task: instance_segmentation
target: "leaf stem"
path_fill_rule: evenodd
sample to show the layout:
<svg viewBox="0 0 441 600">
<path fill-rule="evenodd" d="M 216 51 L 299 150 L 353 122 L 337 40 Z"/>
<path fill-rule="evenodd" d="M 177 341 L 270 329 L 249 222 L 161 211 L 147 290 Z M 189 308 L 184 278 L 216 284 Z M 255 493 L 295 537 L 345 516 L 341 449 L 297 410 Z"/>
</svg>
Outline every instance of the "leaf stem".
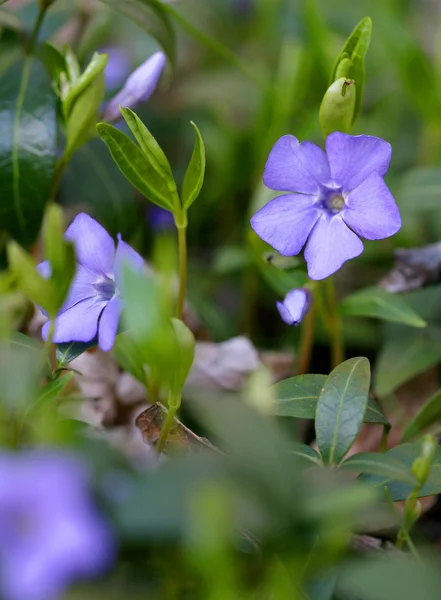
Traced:
<svg viewBox="0 0 441 600">
<path fill-rule="evenodd" d="M 297 374 L 300 375 L 307 373 L 310 365 L 313 345 L 314 337 L 315 316 L 316 316 L 314 304 L 313 304 L 305 318 L 302 329 L 300 345 L 300 356 Z"/>
<path fill-rule="evenodd" d="M 325 282 L 331 318 L 330 323 L 332 364 L 333 369 L 343 362 L 345 353 L 344 348 L 344 344 L 342 334 L 342 323 L 341 318 L 338 312 L 335 290 L 334 282 L 332 277 L 328 277 Z"/>
<path fill-rule="evenodd" d="M 187 273 L 187 245 L 186 232 L 187 226 L 183 226 L 177 225 L 178 236 L 179 266 L 179 288 L 176 313 L 177 318 L 182 320 L 184 307 L 186 289 Z"/>
<path fill-rule="evenodd" d="M 175 417 L 181 403 L 181 399 L 180 395 L 174 396 L 170 392 L 168 406 L 168 410 L 166 418 L 162 427 L 159 439 L 156 445 L 156 450 L 159 455 L 163 450 L 169 434 L 174 424 Z"/>
<path fill-rule="evenodd" d="M 27 49 L 27 54 L 32 54 L 35 48 L 35 46 L 38 40 L 38 36 L 49 6 L 48 5 L 40 6 L 38 14 L 35 22 L 33 28 L 28 44 Z"/>
</svg>

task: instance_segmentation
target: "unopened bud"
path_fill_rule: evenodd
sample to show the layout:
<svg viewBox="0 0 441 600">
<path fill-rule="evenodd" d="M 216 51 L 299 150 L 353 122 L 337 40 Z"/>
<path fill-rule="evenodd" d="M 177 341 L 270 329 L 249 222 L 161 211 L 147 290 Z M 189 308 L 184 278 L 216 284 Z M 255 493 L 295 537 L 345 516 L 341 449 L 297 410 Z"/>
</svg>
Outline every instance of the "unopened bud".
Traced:
<svg viewBox="0 0 441 600">
<path fill-rule="evenodd" d="M 349 133 L 353 122 L 356 100 L 356 89 L 354 80 L 342 77 L 333 82 L 326 92 L 322 101 L 319 114 L 319 121 L 322 132 L 325 137 L 336 130 L 345 133 Z"/>
<path fill-rule="evenodd" d="M 412 463 L 412 472 L 421 485 L 425 483 L 429 475 L 430 471 L 435 455 L 437 446 L 435 438 L 431 435 L 427 435 L 423 437 L 421 455 Z"/>
</svg>

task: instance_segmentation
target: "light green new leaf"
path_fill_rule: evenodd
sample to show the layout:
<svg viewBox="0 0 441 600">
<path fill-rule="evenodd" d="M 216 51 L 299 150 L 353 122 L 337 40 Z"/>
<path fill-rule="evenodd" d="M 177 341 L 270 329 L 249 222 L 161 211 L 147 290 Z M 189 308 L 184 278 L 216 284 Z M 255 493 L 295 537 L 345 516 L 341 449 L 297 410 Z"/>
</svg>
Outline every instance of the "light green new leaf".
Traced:
<svg viewBox="0 0 441 600">
<path fill-rule="evenodd" d="M 68 118 L 71 113 L 73 105 L 85 90 L 103 73 L 108 62 L 108 54 L 100 54 L 95 52 L 86 68 L 76 81 L 72 86 L 63 101 L 63 109 L 64 115 Z"/>
<path fill-rule="evenodd" d="M 171 193 L 165 181 L 151 165 L 143 151 L 125 134 L 109 124 L 103 123 L 98 123 L 97 128 L 98 132 L 102 140 L 106 143 L 117 166 L 134 187 L 135 187 L 148 199 L 159 206 L 168 210 L 173 210 L 175 199 Z"/>
<path fill-rule="evenodd" d="M 361 428 L 366 410 L 368 400 L 370 381 L 370 367 L 369 362 L 364 356 L 347 360 L 334 369 L 326 380 L 318 400 L 315 425 L 317 442 L 324 462 L 330 464 L 338 464 L 343 458 L 354 442 Z"/>
<path fill-rule="evenodd" d="M 196 131 L 196 139 L 193 153 L 184 178 L 182 189 L 182 204 L 184 209 L 188 210 L 199 194 L 204 181 L 206 162 L 205 147 L 204 142 L 199 130 L 194 122 L 190 122 Z"/>
<path fill-rule="evenodd" d="M 383 320 L 400 323 L 413 327 L 425 327 L 427 324 L 411 307 L 402 296 L 390 293 L 380 288 L 372 287 L 358 291 L 345 298 L 339 306 L 339 310 L 340 314 L 348 316 L 360 316 L 376 318 Z"/>
<path fill-rule="evenodd" d="M 413 417 L 404 429 L 402 436 L 402 441 L 409 441 L 425 431 L 429 427 L 435 423 L 441 421 L 441 390 L 438 390 L 435 394 L 428 399 Z"/>
<path fill-rule="evenodd" d="M 131 109 L 121 107 L 120 110 L 126 122 L 151 166 L 156 172 L 158 176 L 164 180 L 176 207 L 180 204 L 179 198 L 172 170 L 168 160 L 157 141 L 142 121 Z"/>
<path fill-rule="evenodd" d="M 120 367 L 132 375 L 145 386 L 146 385 L 147 375 L 142 357 L 136 345 L 130 335 L 130 332 L 126 331 L 116 336 L 113 352 Z"/>
<path fill-rule="evenodd" d="M 179 360 L 176 369 L 176 374 L 173 391 L 180 394 L 184 385 L 194 360 L 195 348 L 195 339 L 193 334 L 183 321 L 173 318 L 172 323 L 177 339 L 177 345 L 179 349 Z"/>
</svg>

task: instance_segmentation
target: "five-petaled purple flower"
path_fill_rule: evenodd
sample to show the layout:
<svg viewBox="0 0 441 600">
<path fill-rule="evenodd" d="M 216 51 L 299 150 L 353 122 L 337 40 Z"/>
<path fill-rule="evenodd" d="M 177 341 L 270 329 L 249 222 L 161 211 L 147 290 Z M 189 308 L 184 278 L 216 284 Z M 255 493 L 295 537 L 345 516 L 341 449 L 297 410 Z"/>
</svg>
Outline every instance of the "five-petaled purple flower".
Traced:
<svg viewBox="0 0 441 600">
<path fill-rule="evenodd" d="M 166 63 L 166 58 L 165 54 L 161 52 L 157 52 L 137 68 L 128 78 L 121 90 L 109 101 L 104 109 L 103 118 L 107 121 L 113 121 L 121 119 L 120 104 L 124 108 L 128 107 L 135 110 L 138 105 L 148 100 L 155 90 L 160 78 Z"/>
<path fill-rule="evenodd" d="M 123 305 L 121 294 L 122 286 L 122 269 L 124 262 L 136 270 L 142 270 L 143 258 L 118 236 L 118 243 L 115 252 L 115 243 L 106 230 L 87 214 L 81 213 L 74 220 L 65 233 L 65 238 L 74 243 L 77 262 L 77 269 L 66 300 L 55 321 L 54 343 L 81 342 L 89 342 L 98 335 L 98 347 L 106 352 L 113 346 Z M 39 271 L 45 277 L 50 277 L 50 262 L 46 261 L 37 266 Z M 48 338 L 50 323 L 46 323 L 42 330 L 43 340 Z"/>
<path fill-rule="evenodd" d="M 312 293 L 306 288 L 299 288 L 291 290 L 287 293 L 283 301 L 284 302 L 277 302 L 277 307 L 283 321 L 288 325 L 295 326 L 299 325 L 310 309 L 312 302 Z"/>
<path fill-rule="evenodd" d="M 46 451 L 39 451 L 20 454 L 0 453 L 0 579 L 1 596 L 6 600 L 55 600 L 63 596 L 68 586 L 76 580 L 100 575 L 112 565 L 115 557 L 115 548 L 113 536 L 92 502 L 87 475 L 82 466 L 73 456 Z"/>
<path fill-rule="evenodd" d="M 264 174 L 264 184 L 273 190 L 293 192 L 273 199 L 252 217 L 251 224 L 255 232 L 283 255 L 290 256 L 299 254 L 306 242 L 305 254 L 310 278 L 317 280 L 323 279 L 333 274 L 348 260 L 362 254 L 363 244 L 358 236 L 371 240 L 386 238 L 396 233 L 402 227 L 399 210 L 383 178 L 388 169 L 391 157 L 391 145 L 380 138 L 364 135 L 352 136 L 335 131 L 326 138 L 326 153 L 316 145 L 306 141 L 301 143 L 293 136 L 287 135 L 278 140 L 269 155 Z"/>
</svg>

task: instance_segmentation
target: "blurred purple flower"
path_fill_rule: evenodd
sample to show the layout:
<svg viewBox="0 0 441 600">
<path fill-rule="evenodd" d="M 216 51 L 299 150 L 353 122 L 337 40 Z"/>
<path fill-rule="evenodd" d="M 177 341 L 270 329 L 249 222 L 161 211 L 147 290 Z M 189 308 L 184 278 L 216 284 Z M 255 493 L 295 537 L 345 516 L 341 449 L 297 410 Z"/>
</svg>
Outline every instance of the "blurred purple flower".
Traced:
<svg viewBox="0 0 441 600">
<path fill-rule="evenodd" d="M 29 452 L 25 454 L 0 454 L 0 565 L 2 597 L 6 600 L 55 600 L 63 596 L 68 586 L 76 580 L 98 576 L 110 567 L 115 557 L 114 539 L 102 518 L 93 505 L 88 486 L 88 478 L 81 465 L 71 456 L 49 452 Z"/>
<path fill-rule="evenodd" d="M 175 225 L 173 214 L 171 212 L 156 205 L 150 205 L 147 210 L 147 219 L 150 226 L 152 230 L 159 232 L 163 232 L 173 230 Z"/>
<path fill-rule="evenodd" d="M 113 90 L 120 87 L 130 73 L 130 58 L 127 52 L 121 48 L 116 46 L 114 47 L 109 47 L 102 50 L 101 52 L 108 54 L 109 59 L 105 69 L 106 87 L 109 90 Z"/>
<path fill-rule="evenodd" d="M 148 59 L 129 76 L 123 87 L 107 104 L 104 109 L 103 118 L 108 121 L 113 121 L 121 118 L 119 106 L 128 107 L 135 110 L 138 105 L 148 100 L 156 88 L 166 63 L 166 58 L 165 54 L 161 52 L 157 52 Z"/>
<path fill-rule="evenodd" d="M 286 257 L 299 254 L 306 242 L 305 254 L 310 278 L 318 280 L 326 278 L 335 272 L 348 260 L 362 254 L 363 244 L 358 236 L 371 240 L 386 238 L 396 233 L 402 227 L 399 210 L 383 178 L 388 169 L 391 157 L 391 145 L 380 138 L 364 135 L 352 136 L 335 131 L 326 138 L 326 153 L 316 145 L 306 141 L 301 143 L 293 136 L 287 135 L 278 140 L 270 154 L 264 171 L 264 182 L 267 187 L 276 190 L 294 192 L 273 199 L 252 217 L 251 226 L 259 236 Z"/>
<path fill-rule="evenodd" d="M 98 347 L 104 351 L 109 351 L 113 346 L 123 305 L 121 294 L 122 284 L 122 266 L 125 261 L 136 269 L 141 270 L 143 266 L 143 258 L 122 240 L 119 233 L 116 251 L 114 241 L 102 226 L 85 213 L 81 213 L 74 220 L 65 233 L 65 238 L 74 243 L 77 261 L 77 269 L 66 300 L 55 321 L 54 343 L 81 342 L 89 342 L 98 335 Z M 50 276 L 50 261 L 45 261 L 36 267 L 45 278 Z M 48 338 L 50 323 L 43 325 L 42 334 L 44 340 Z"/>
<path fill-rule="evenodd" d="M 288 325 L 295 326 L 299 325 L 310 309 L 312 302 L 312 294 L 307 288 L 300 288 L 289 291 L 282 302 L 277 302 L 277 307 L 283 321 Z"/>
</svg>

